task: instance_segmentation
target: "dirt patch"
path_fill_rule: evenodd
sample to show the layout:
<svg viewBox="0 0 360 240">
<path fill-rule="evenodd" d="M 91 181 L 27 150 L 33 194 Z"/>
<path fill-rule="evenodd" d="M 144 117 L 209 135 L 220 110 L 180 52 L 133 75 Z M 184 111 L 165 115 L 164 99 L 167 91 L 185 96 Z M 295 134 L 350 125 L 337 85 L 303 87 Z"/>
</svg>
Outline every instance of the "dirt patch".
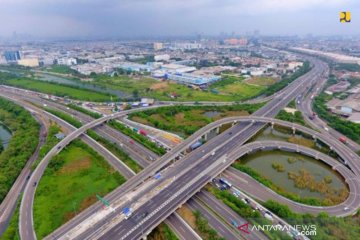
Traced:
<svg viewBox="0 0 360 240">
<path fill-rule="evenodd" d="M 150 86 L 150 89 L 153 90 L 164 90 L 168 88 L 168 83 L 166 82 L 161 82 L 159 83 L 155 83 Z"/>
<path fill-rule="evenodd" d="M 315 146 L 315 145 L 314 141 L 310 140 L 311 139 L 298 138 L 294 136 L 292 136 L 288 138 L 288 142 L 304 146 L 311 148 Z"/>
<path fill-rule="evenodd" d="M 184 120 L 185 115 L 184 112 L 179 112 L 181 113 L 177 113 L 175 116 L 175 122 L 178 123 L 185 121 Z"/>
<path fill-rule="evenodd" d="M 254 77 L 252 78 L 251 78 L 245 81 L 244 82 L 250 85 L 263 86 L 268 86 L 274 84 L 277 80 L 273 78 L 261 77 Z"/>
<path fill-rule="evenodd" d="M 64 218 L 65 222 L 66 222 L 70 220 L 75 217 L 75 215 L 79 213 L 93 204 L 97 201 L 97 199 L 95 195 L 93 195 L 86 198 L 81 202 L 79 207 L 74 205 L 76 209 L 79 209 L 75 212 L 76 211 L 67 212 L 64 214 Z"/>
<path fill-rule="evenodd" d="M 177 213 L 191 226 L 194 230 L 196 227 L 196 219 L 193 213 L 190 209 L 185 206 L 184 206 L 177 210 Z"/>
<path fill-rule="evenodd" d="M 80 211 L 81 211 L 87 208 L 97 201 L 97 199 L 95 195 L 92 195 L 88 197 L 83 200 L 80 204 Z"/>
<path fill-rule="evenodd" d="M 91 164 L 91 158 L 89 157 L 85 157 L 80 160 L 72 162 L 63 166 L 60 171 L 60 174 L 65 173 L 70 173 L 77 172 L 84 169 L 90 168 Z"/>
</svg>

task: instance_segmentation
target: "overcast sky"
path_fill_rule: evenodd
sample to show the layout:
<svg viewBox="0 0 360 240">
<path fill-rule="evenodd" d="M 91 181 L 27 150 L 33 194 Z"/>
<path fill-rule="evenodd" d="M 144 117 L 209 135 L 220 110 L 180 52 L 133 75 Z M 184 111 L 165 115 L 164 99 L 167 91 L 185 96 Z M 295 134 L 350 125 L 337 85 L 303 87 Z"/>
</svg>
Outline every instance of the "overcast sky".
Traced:
<svg viewBox="0 0 360 240">
<path fill-rule="evenodd" d="M 0 36 L 10 36 L 13 32 L 30 34 L 37 37 L 121 37 L 185 35 L 199 33 L 216 35 L 222 32 L 241 34 L 259 29 L 262 35 L 290 35 L 297 34 L 301 35 L 309 33 L 316 35 L 328 35 L 349 34 L 360 35 L 360 0 L 355 0 L 0 0 L 0 20 L 1 24 L 0 31 Z M 344 10 L 352 12 L 352 22 L 347 24 L 339 24 L 339 12 Z"/>
</svg>

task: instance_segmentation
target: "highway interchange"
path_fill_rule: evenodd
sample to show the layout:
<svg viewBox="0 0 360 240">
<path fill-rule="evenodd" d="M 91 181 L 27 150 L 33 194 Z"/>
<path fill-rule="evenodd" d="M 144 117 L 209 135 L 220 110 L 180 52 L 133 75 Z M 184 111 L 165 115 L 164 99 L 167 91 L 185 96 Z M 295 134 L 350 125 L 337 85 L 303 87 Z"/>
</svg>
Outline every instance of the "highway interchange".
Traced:
<svg viewBox="0 0 360 240">
<path fill-rule="evenodd" d="M 95 129 L 98 134 L 112 140 L 121 139 L 122 145 L 132 158 L 136 160 L 145 170 L 133 177 L 134 173 L 129 169 L 121 161 L 93 142 L 86 135 L 82 135 L 85 131 L 99 125 L 108 120 L 124 116 L 133 111 L 138 111 L 142 109 L 126 111 L 94 120 L 82 114 L 82 122 L 87 123 L 77 130 L 65 122 L 63 125 L 68 125 L 70 132 L 42 161 L 38 168 L 33 173 L 29 182 L 39 181 L 48 161 L 70 142 L 79 136 L 98 151 L 110 155 L 105 157 L 114 167 L 129 179 L 125 184 L 106 197 L 111 202 L 134 189 L 158 171 L 164 168 L 177 156 L 208 131 L 225 123 L 237 121 L 234 126 L 210 141 L 200 148 L 188 154 L 170 168 L 163 169 L 163 179 L 153 183 L 139 193 L 144 194 L 155 186 L 159 185 L 167 179 L 174 178 L 165 191 L 161 191 L 150 199 L 151 200 L 137 207 L 133 214 L 145 212 L 153 213 L 141 221 L 141 230 L 137 222 L 120 219 L 118 223 L 110 226 L 109 222 L 115 215 L 119 215 L 122 207 L 135 204 L 139 197 L 118 206 L 119 212 L 111 214 L 77 236 L 76 239 L 91 239 L 95 238 L 110 239 L 136 239 L 145 235 L 190 198 L 214 177 L 225 170 L 225 174 L 234 173 L 232 168 L 228 168 L 231 163 L 245 153 L 260 148 L 250 144 L 242 145 L 267 123 L 276 121 L 272 119 L 278 111 L 287 105 L 290 100 L 302 94 L 304 101 L 298 106 L 306 115 L 311 109 L 311 102 L 310 97 L 305 98 L 305 92 L 309 90 L 311 85 L 319 79 L 326 79 L 327 65 L 317 60 L 311 59 L 314 65 L 313 69 L 283 90 L 267 100 L 273 99 L 249 118 L 232 118 L 220 120 L 205 127 L 153 163 L 145 160 L 149 156 L 159 158 L 139 144 L 135 145 L 136 149 L 129 145 L 129 140 L 127 136 L 120 136 L 107 126 L 103 125 Z M 299 211 L 316 213 L 324 210 L 333 215 L 341 216 L 353 213 L 359 206 L 358 190 L 360 169 L 358 156 L 331 136 L 339 133 L 327 132 L 319 133 L 301 126 L 291 125 L 297 129 L 311 134 L 331 146 L 349 166 L 352 172 L 337 161 L 335 165 L 332 159 L 327 159 L 327 163 L 334 166 L 346 179 L 350 190 L 349 198 L 342 204 L 331 209 L 302 206 L 297 203 L 287 203 L 295 206 L 300 206 Z M 22 204 L 21 209 L 25 208 L 24 212 L 29 212 L 27 220 L 23 221 L 24 217 L 20 216 L 20 226 L 26 229 L 21 235 L 25 240 L 34 238 L 32 225 L 22 223 L 32 221 L 32 201 L 36 190 L 28 183 L 23 196 L 28 198 L 26 207 Z M 100 204 L 95 204 L 56 231 L 51 237 L 67 239 L 67 233 L 83 222 L 99 210 Z M 307 149 L 288 145 L 283 149 L 299 151 L 323 160 L 327 157 L 317 154 Z M 207 198 L 200 194 L 188 202 L 191 209 L 198 205 L 200 200 Z M 358 145 L 351 142 L 349 147 L 354 150 L 358 149 Z M 276 147 L 268 143 L 262 143 L 261 147 Z M 344 212 L 343 205 L 350 206 L 349 212 Z M 59 104 L 56 107 L 66 111 L 66 107 Z M 320 122 L 316 127 L 323 126 L 324 122 Z M 167 203 L 163 207 L 159 208 L 160 203 Z M 184 191 L 184 183 L 189 183 Z M 92 229 L 103 229 L 100 232 Z M 178 196 L 175 193 L 185 193 Z M 80 116 L 81 113 L 72 112 Z M 169 196 L 176 196 L 174 200 Z M 169 219 L 178 217 L 173 215 Z M 57 117 L 48 115 L 53 118 Z M 270 197 L 274 197 L 275 193 Z"/>
</svg>

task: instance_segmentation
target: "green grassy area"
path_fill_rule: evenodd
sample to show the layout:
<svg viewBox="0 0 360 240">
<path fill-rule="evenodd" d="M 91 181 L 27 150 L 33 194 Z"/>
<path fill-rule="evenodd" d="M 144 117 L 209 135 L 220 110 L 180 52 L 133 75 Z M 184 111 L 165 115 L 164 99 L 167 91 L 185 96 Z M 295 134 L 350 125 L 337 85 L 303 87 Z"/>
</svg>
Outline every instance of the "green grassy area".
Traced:
<svg viewBox="0 0 360 240">
<path fill-rule="evenodd" d="M 6 229 L 0 237 L 0 240 L 20 240 L 19 227 L 19 212 L 22 196 L 18 196 L 20 197 L 18 198 L 16 208 L 9 222 L 9 224 Z"/>
<path fill-rule="evenodd" d="M 75 140 L 51 160 L 38 186 L 35 197 L 34 204 L 34 225 L 36 233 L 38 239 L 41 239 L 72 218 L 81 211 L 97 201 L 96 194 L 103 196 L 125 182 L 125 179 L 107 163 L 103 157 L 87 145 L 79 140 Z"/>
<path fill-rule="evenodd" d="M 44 107 L 45 111 L 46 111 L 64 120 L 74 126 L 78 128 L 80 128 L 82 125 L 82 123 L 73 117 L 64 112 L 53 109 L 52 108 Z"/>
<path fill-rule="evenodd" d="M 60 65 L 53 65 L 49 67 L 44 68 L 46 69 L 45 70 L 50 72 L 64 74 L 76 74 L 77 72 L 69 67 L 70 66 Z"/>
<path fill-rule="evenodd" d="M 296 71 L 295 73 L 290 76 L 286 77 L 274 84 L 270 86 L 263 91 L 262 90 L 261 95 L 269 96 L 279 91 L 284 88 L 289 84 L 294 81 L 299 77 L 310 71 L 311 67 L 310 68 L 310 63 L 307 61 L 306 60 L 301 68 Z"/>
<path fill-rule="evenodd" d="M 360 215 L 358 211 L 355 216 L 341 217 L 331 217 L 326 213 L 321 213 L 315 216 L 308 214 L 299 214 L 292 212 L 288 206 L 280 204 L 272 200 L 268 200 L 270 201 L 265 202 L 264 206 L 283 219 L 292 225 L 310 225 L 314 224 L 316 227 L 316 236 L 308 236 L 312 239 L 317 240 L 347 240 L 360 239 L 360 233 L 359 229 L 360 221 Z"/>
<path fill-rule="evenodd" d="M 354 72 L 360 71 L 360 65 L 358 64 L 342 63 L 338 63 L 335 67 L 336 70 L 343 70 L 347 71 Z"/>
<path fill-rule="evenodd" d="M 23 108 L 5 99 L 0 98 L 0 122 L 9 129 L 11 130 L 12 136 L 6 148 L 0 154 L 0 202 L 2 202 L 8 192 L 28 160 L 32 155 L 38 145 L 40 129 L 38 122 L 34 119 L 30 113 Z"/>
<path fill-rule="evenodd" d="M 110 101 L 110 95 L 89 90 L 77 88 L 72 86 L 65 85 L 54 83 L 43 81 L 27 79 L 9 79 L 11 80 L 2 81 L 3 84 L 9 85 L 17 87 L 31 90 L 63 97 L 68 97 L 74 99 L 90 101 L 99 102 L 103 102 Z"/>
<path fill-rule="evenodd" d="M 78 105 L 74 104 L 68 104 L 67 106 L 70 108 L 88 115 L 96 119 L 101 118 L 102 116 L 101 114 L 88 110 Z"/>
<path fill-rule="evenodd" d="M 195 101 L 240 101 L 251 98 L 257 95 L 266 88 L 265 86 L 249 84 L 243 81 L 243 77 L 230 76 L 226 76 L 221 80 L 215 83 L 208 88 L 211 90 L 195 90 L 183 85 L 170 81 L 161 81 L 146 77 L 143 76 L 133 77 L 123 75 L 112 77 L 105 75 L 99 75 L 94 78 L 93 83 L 101 86 L 118 90 L 128 93 L 132 93 L 137 96 L 142 96 L 155 98 L 159 100 Z M 177 98 L 175 99 L 169 97 L 173 94 L 176 94 Z M 217 93 L 212 92 L 211 89 L 216 89 Z"/>
<path fill-rule="evenodd" d="M 61 129 L 58 125 L 54 124 L 53 124 L 49 127 L 47 137 L 45 143 L 41 146 L 37 160 L 33 163 L 32 168 L 34 170 L 40 162 L 45 156 L 59 141 L 54 135 L 61 131 Z"/>
<path fill-rule="evenodd" d="M 276 118 L 280 120 L 296 123 L 301 125 L 306 126 L 305 120 L 304 119 L 300 111 L 296 111 L 294 114 L 286 112 L 285 110 L 279 110 L 281 111 L 277 114 Z"/>
<path fill-rule="evenodd" d="M 101 144 L 116 156 L 130 168 L 136 173 L 140 172 L 142 169 L 143 168 L 126 153 L 115 144 L 100 136 L 95 132 L 92 130 L 88 130 L 87 133 L 88 135 Z"/>
<path fill-rule="evenodd" d="M 314 110 L 318 115 L 323 120 L 327 121 L 329 127 L 330 127 L 338 131 L 343 134 L 347 137 L 353 140 L 358 143 L 360 143 L 360 124 L 354 123 L 346 120 L 338 116 L 331 113 L 327 110 L 326 103 L 327 101 L 331 100 L 331 96 L 326 95 L 325 93 L 321 93 L 320 95 L 315 98 L 313 106 Z"/>
<path fill-rule="evenodd" d="M 166 151 L 164 148 L 160 147 L 155 143 L 151 141 L 146 137 L 138 133 L 127 127 L 121 123 L 115 120 L 110 120 L 109 125 L 116 129 L 117 130 L 130 137 L 155 153 L 159 155 L 163 155 L 167 152 Z"/>
<path fill-rule="evenodd" d="M 147 237 L 147 239 L 152 240 L 177 240 L 179 239 L 176 235 L 170 228 L 169 226 L 164 223 L 162 223 L 154 229 Z"/>
<path fill-rule="evenodd" d="M 243 172 L 247 174 L 265 186 L 271 189 L 277 193 L 291 200 L 301 203 L 313 206 L 329 206 L 338 204 L 342 202 L 347 198 L 349 193 L 346 189 L 343 191 L 341 190 L 335 194 L 331 194 L 322 200 L 318 198 L 305 198 L 291 192 L 289 192 L 278 186 L 273 183 L 270 179 L 266 178 L 252 168 L 237 162 L 231 165 L 238 170 Z M 301 179 L 299 178 L 295 180 L 294 177 L 288 177 L 295 181 L 299 181 L 307 187 L 307 184 L 311 184 L 310 179 Z M 292 175 L 296 174 L 291 172 Z M 295 176 L 299 177 L 298 175 Z"/>
<path fill-rule="evenodd" d="M 130 119 L 138 122 L 180 135 L 183 137 L 188 137 L 202 127 L 212 122 L 226 117 L 237 116 L 245 116 L 251 114 L 264 105 L 263 103 L 259 104 L 248 104 L 225 106 L 172 106 L 146 110 L 145 111 L 133 113 L 129 115 Z M 213 117 L 209 117 L 204 114 L 208 112 L 217 112 Z"/>
<path fill-rule="evenodd" d="M 97 134 L 92 130 L 88 130 L 87 133 L 88 135 L 101 144 L 116 156 L 122 161 L 136 173 L 140 172 L 142 169 L 131 157 L 122 150 L 114 143 L 112 143 L 106 139 L 102 137 Z M 45 108 L 45 110 L 55 115 L 69 123 L 74 126 L 78 128 L 82 126 L 82 123 L 77 120 L 69 115 L 60 111 L 48 108 Z M 78 110 L 79 108 L 83 109 L 85 114 L 87 114 L 90 112 L 80 107 L 76 107 L 73 109 Z M 77 105 L 73 105 L 72 107 L 76 106 Z"/>
<path fill-rule="evenodd" d="M 200 211 L 197 210 L 193 212 L 195 219 L 196 228 L 200 234 L 203 240 L 204 239 L 221 240 L 225 240 L 224 238 L 220 237 L 216 231 L 212 228 L 209 225 L 207 219 L 205 219 L 202 215 Z"/>
</svg>

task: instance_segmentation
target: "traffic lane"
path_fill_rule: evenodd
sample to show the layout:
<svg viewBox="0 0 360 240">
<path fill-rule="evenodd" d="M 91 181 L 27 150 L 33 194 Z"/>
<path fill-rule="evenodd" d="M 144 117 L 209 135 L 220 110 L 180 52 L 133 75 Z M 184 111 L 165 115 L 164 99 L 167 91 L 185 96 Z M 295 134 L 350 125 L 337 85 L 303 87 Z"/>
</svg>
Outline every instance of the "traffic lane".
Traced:
<svg viewBox="0 0 360 240">
<path fill-rule="evenodd" d="M 116 224 L 116 226 L 111 228 L 111 231 L 107 231 L 104 235 L 102 235 L 99 239 L 138 239 L 144 234 L 148 234 L 148 230 L 155 228 L 161 221 L 172 213 L 172 209 L 176 206 L 182 205 L 184 203 L 192 196 L 187 193 L 178 195 L 175 199 L 175 202 L 161 206 L 164 203 L 169 199 L 160 194 L 155 195 L 151 200 L 156 203 L 155 209 L 150 206 L 147 202 L 139 207 L 133 214 L 137 212 L 141 213 L 147 211 L 149 212 L 149 216 L 154 213 L 153 217 L 150 218 L 146 221 L 142 222 L 142 224 L 136 223 L 132 221 L 127 221 L 133 217 L 130 217 L 129 219 Z M 174 194 L 180 190 L 184 186 L 184 182 L 174 182 L 169 188 Z M 191 193 L 191 190 L 200 188 L 202 184 L 196 183 L 185 191 Z M 121 236 L 117 236 L 116 232 L 122 229 L 126 229 L 127 233 Z M 208 178 L 205 175 L 200 178 Z"/>
<path fill-rule="evenodd" d="M 47 124 L 44 119 L 36 114 L 32 114 L 39 123 L 40 127 L 39 142 L 34 152 L 31 157 L 27 161 L 25 166 L 17 178 L 15 182 L 12 186 L 5 198 L 2 202 L 0 208 L 0 235 L 6 230 L 7 226 L 12 215 L 16 207 L 17 200 L 26 183 L 27 183 L 28 177 L 31 173 L 31 167 L 33 163 L 38 157 L 41 146 L 45 143 L 48 130 Z"/>
<path fill-rule="evenodd" d="M 179 216 L 176 212 L 172 214 L 165 220 L 165 223 L 171 227 L 176 233 L 176 235 L 180 238 L 178 239 L 185 240 L 191 239 L 196 240 L 201 240 L 201 237 Z"/>
<path fill-rule="evenodd" d="M 203 202 L 204 202 L 209 205 L 210 208 L 214 210 L 225 219 L 228 223 L 230 225 L 232 220 L 236 221 L 239 225 L 243 224 L 248 223 L 248 220 L 244 219 L 245 218 L 241 217 L 230 208 L 226 205 L 218 200 L 215 196 L 211 195 L 208 191 L 203 190 L 197 194 L 196 197 L 197 197 Z M 260 232 L 256 231 L 249 235 L 239 231 L 235 228 L 243 237 L 246 237 L 246 239 L 253 240 L 268 239 L 265 235 Z"/>
<path fill-rule="evenodd" d="M 239 235 L 235 233 L 235 230 L 231 229 L 220 220 L 212 214 L 203 206 L 196 200 L 192 198 L 192 199 L 188 200 L 186 205 L 190 208 L 193 212 L 197 210 L 201 213 L 202 217 L 203 217 L 207 220 L 210 227 L 214 229 L 221 236 L 228 240 L 235 240 L 240 239 Z"/>
</svg>

